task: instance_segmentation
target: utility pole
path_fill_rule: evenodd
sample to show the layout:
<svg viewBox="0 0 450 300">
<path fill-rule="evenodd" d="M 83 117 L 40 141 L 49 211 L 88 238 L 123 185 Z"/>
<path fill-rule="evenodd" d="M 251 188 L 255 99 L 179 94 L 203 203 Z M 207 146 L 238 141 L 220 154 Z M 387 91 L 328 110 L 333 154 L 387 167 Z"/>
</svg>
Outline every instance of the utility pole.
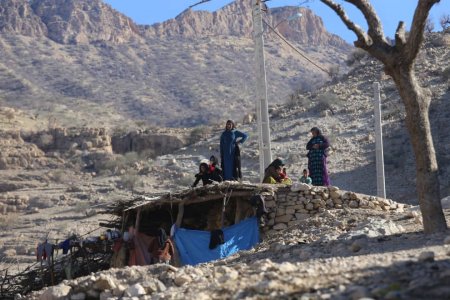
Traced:
<svg viewBox="0 0 450 300">
<path fill-rule="evenodd" d="M 261 0 L 252 0 L 253 34 L 254 35 L 255 49 L 256 77 L 256 114 L 259 139 L 259 153 L 260 173 L 261 181 L 263 180 L 265 168 L 272 162 L 271 152 L 270 133 L 267 95 L 267 86 L 264 49 L 263 28 L 261 4 Z"/>
<path fill-rule="evenodd" d="M 374 96 L 374 100 L 375 122 L 375 131 L 376 153 L 376 161 L 377 183 L 377 196 L 379 197 L 386 198 L 385 183 L 384 163 L 383 150 L 382 130 L 381 115 L 380 87 L 378 82 L 373 83 Z"/>
</svg>

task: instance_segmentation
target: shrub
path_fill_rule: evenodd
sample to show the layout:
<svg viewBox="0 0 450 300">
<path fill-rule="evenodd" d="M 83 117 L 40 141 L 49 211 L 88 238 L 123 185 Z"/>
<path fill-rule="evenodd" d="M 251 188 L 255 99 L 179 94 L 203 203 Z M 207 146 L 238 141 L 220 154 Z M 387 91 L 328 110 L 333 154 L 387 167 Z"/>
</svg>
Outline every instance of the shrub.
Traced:
<svg viewBox="0 0 450 300">
<path fill-rule="evenodd" d="M 448 67 L 443 71 L 442 75 L 444 79 L 448 81 L 449 79 L 450 81 L 450 67 Z"/>
<path fill-rule="evenodd" d="M 54 140 L 53 135 L 45 133 L 40 136 L 38 142 L 38 146 L 42 149 L 48 149 L 53 144 Z"/>
<path fill-rule="evenodd" d="M 3 111 L 4 114 L 9 123 L 10 123 L 15 119 L 16 115 L 15 110 L 11 108 L 4 108 Z"/>
<path fill-rule="evenodd" d="M 302 95 L 298 94 L 290 94 L 286 103 L 287 107 L 291 109 L 291 108 L 298 107 L 302 107 L 306 108 L 310 106 L 310 104 L 309 99 Z"/>
<path fill-rule="evenodd" d="M 207 126 L 198 126 L 192 130 L 189 139 L 189 143 L 192 144 L 197 142 L 200 140 L 205 139 L 209 137 L 211 133 L 211 128 Z"/>
<path fill-rule="evenodd" d="M 319 112 L 328 110 L 333 114 L 334 114 L 337 108 L 343 104 L 343 102 L 336 94 L 330 93 L 329 92 L 319 96 L 316 106 L 316 108 Z"/>
<path fill-rule="evenodd" d="M 360 61 L 368 56 L 367 52 L 361 49 L 357 49 L 350 53 L 346 61 L 347 66 L 352 66 L 356 63 L 359 63 Z"/>
<path fill-rule="evenodd" d="M 128 189 L 130 190 L 134 190 L 134 188 L 142 184 L 142 180 L 141 180 L 139 175 L 138 175 L 133 172 L 129 172 L 128 174 L 125 174 L 121 176 L 119 182 L 118 182 L 122 188 Z"/>
</svg>

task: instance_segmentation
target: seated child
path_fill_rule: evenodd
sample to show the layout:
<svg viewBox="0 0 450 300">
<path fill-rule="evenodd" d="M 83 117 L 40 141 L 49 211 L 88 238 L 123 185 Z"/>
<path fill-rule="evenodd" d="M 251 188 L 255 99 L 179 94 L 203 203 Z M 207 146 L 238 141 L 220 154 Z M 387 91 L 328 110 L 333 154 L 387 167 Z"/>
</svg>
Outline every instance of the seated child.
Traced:
<svg viewBox="0 0 450 300">
<path fill-rule="evenodd" d="M 214 172 L 212 174 L 209 170 L 209 167 L 207 163 L 201 163 L 199 167 L 199 171 L 200 172 L 195 175 L 196 179 L 194 183 L 193 182 L 192 187 L 196 187 L 198 183 L 202 180 L 203 186 L 214 183 L 212 182 L 214 181 L 221 182 L 222 178 L 218 170 L 221 170 L 217 168 L 216 168 Z"/>
<path fill-rule="evenodd" d="M 289 185 L 293 183 L 292 182 L 291 179 L 287 177 L 285 168 L 282 168 L 282 165 L 275 165 L 271 164 L 265 171 L 265 176 L 263 182 L 264 183 L 275 184 L 279 183 L 280 184 L 285 184 Z"/>
<path fill-rule="evenodd" d="M 308 171 L 309 170 L 305 169 L 303 171 L 303 175 L 304 176 L 300 177 L 299 181 L 302 183 L 310 184 L 311 186 L 312 182 L 312 181 L 311 177 L 309 177 Z"/>
<path fill-rule="evenodd" d="M 223 176 L 222 171 L 219 167 L 217 158 L 213 155 L 210 157 L 210 161 L 208 171 L 210 175 L 210 179 L 214 181 L 220 182 L 223 181 Z"/>
</svg>

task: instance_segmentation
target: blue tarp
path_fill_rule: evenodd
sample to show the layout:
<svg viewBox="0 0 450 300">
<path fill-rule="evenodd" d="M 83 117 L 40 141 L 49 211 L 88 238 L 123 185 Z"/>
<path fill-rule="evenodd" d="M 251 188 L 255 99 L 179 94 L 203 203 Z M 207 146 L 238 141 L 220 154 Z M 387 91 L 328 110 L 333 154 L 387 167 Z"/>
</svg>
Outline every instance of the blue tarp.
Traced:
<svg viewBox="0 0 450 300">
<path fill-rule="evenodd" d="M 226 257 L 235 253 L 241 250 L 246 250 L 250 249 L 259 242 L 259 231 L 256 216 L 242 221 L 239 223 L 223 229 L 225 243 L 216 247 L 215 249 L 209 249 L 209 244 L 211 235 L 209 231 L 192 230 L 181 228 L 177 228 L 175 232 L 175 242 L 183 265 L 194 265 Z"/>
</svg>

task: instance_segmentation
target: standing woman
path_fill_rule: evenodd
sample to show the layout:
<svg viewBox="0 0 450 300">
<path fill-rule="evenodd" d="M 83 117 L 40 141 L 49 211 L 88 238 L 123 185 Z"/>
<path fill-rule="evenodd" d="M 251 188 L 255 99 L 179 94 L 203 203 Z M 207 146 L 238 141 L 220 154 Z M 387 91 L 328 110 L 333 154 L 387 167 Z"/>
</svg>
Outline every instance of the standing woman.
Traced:
<svg viewBox="0 0 450 300">
<path fill-rule="evenodd" d="M 235 129 L 235 125 L 233 121 L 229 120 L 226 123 L 225 131 L 221 134 L 220 141 L 220 150 L 223 178 L 225 180 L 237 180 L 239 172 L 235 168 L 240 167 L 236 161 L 236 155 L 239 154 L 239 150 L 236 152 L 236 148 L 239 143 L 244 143 L 248 137 L 248 135 Z"/>
<path fill-rule="evenodd" d="M 329 186 L 330 184 L 328 175 L 326 158 L 325 149 L 329 148 L 329 143 L 327 139 L 322 135 L 320 129 L 314 126 L 311 130 L 312 137 L 308 143 L 306 147 L 309 151 L 307 155 L 308 159 L 308 167 L 311 179 L 312 179 L 312 184 L 316 186 Z"/>
</svg>

